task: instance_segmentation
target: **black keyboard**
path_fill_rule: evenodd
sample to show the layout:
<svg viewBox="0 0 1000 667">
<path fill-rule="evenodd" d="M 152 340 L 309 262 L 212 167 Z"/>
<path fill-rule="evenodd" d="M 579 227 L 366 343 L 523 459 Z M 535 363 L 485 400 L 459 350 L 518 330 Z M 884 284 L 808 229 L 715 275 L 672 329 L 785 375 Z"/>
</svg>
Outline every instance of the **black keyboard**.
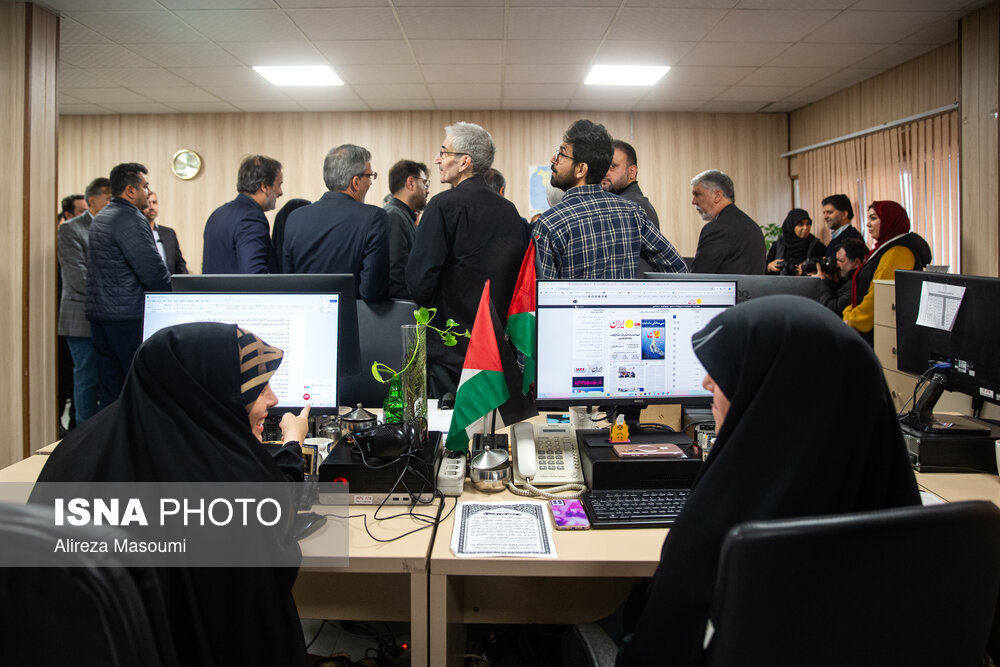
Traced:
<svg viewBox="0 0 1000 667">
<path fill-rule="evenodd" d="M 662 527 L 672 525 L 683 507 L 689 494 L 690 489 L 652 489 L 642 490 L 595 491 L 584 494 L 582 500 L 593 528 L 609 528 Z"/>
</svg>

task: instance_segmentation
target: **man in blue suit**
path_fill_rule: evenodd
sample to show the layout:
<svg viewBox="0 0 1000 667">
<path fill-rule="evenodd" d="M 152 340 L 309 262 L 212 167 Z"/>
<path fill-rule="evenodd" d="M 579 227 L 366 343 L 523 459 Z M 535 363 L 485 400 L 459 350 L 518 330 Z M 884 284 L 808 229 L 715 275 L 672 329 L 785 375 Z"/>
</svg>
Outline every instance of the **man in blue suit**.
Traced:
<svg viewBox="0 0 1000 667">
<path fill-rule="evenodd" d="M 202 271 L 206 274 L 252 274 L 277 272 L 277 260 L 271 240 L 269 224 L 264 213 L 274 209 L 278 198 L 282 195 L 283 176 L 281 162 L 262 155 L 253 155 L 244 159 L 239 167 L 238 180 L 238 196 L 232 201 L 221 206 L 213 212 L 206 223 L 204 237 Z"/>
<path fill-rule="evenodd" d="M 346 144 L 330 150 L 324 161 L 324 181 L 329 191 L 313 204 L 296 209 L 288 217 L 283 248 L 282 270 L 286 273 L 354 273 L 358 295 L 368 302 L 388 299 L 389 286 L 389 263 L 387 233 L 388 220 L 386 212 L 381 208 L 364 203 L 365 196 L 378 174 L 371 170 L 371 153 L 363 147 Z"/>
</svg>

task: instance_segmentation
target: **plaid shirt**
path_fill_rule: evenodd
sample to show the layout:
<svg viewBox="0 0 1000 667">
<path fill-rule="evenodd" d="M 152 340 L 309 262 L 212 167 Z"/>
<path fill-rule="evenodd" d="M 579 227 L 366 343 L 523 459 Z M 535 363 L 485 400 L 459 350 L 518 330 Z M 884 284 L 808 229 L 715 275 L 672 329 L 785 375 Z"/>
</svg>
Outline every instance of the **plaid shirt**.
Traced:
<svg viewBox="0 0 1000 667">
<path fill-rule="evenodd" d="M 537 278 L 542 279 L 631 279 L 635 277 L 639 257 L 644 258 L 656 271 L 686 273 L 686 265 L 673 246 L 657 229 L 639 206 L 617 195 L 605 192 L 597 184 L 572 187 L 561 202 L 541 215 L 534 228 L 537 263 Z"/>
</svg>

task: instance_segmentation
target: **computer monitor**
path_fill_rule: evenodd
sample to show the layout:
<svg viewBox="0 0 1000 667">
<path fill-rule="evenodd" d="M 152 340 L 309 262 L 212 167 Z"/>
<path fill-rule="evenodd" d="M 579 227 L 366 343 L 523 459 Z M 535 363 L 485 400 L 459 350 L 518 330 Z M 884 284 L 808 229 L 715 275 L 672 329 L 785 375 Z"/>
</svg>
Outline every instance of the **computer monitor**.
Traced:
<svg viewBox="0 0 1000 667">
<path fill-rule="evenodd" d="M 172 276 L 172 289 L 176 292 L 191 292 L 260 293 L 275 292 L 298 293 L 340 293 L 339 352 L 340 356 L 338 363 L 341 376 L 353 376 L 362 372 L 356 300 L 356 281 L 353 274 L 192 274 Z"/>
<path fill-rule="evenodd" d="M 652 280 L 708 280 L 735 281 L 737 285 L 737 304 L 751 299 L 776 294 L 798 295 L 819 302 L 821 278 L 813 276 L 755 275 L 729 274 L 686 274 L 651 272 L 645 272 L 645 278 Z"/>
<path fill-rule="evenodd" d="M 928 388 L 919 398 L 905 423 L 920 428 L 929 424 L 954 423 L 955 419 L 935 420 L 932 413 L 934 404 L 944 390 L 958 391 L 973 397 L 974 402 L 987 401 L 1000 405 L 1000 356 L 997 352 L 997 337 L 1000 324 L 1000 278 L 907 271 L 897 271 L 895 277 L 897 366 L 900 371 L 929 377 Z M 967 424 L 959 424 L 952 432 L 961 432 Z M 950 330 L 946 326 L 953 312 L 954 320 Z"/>
<path fill-rule="evenodd" d="M 649 403 L 707 403 L 712 395 L 701 386 L 706 372 L 692 349 L 691 336 L 706 326 L 711 319 L 736 303 L 736 282 L 716 280 L 645 280 L 627 281 L 605 280 L 538 280 L 537 285 L 537 407 L 562 410 L 567 405 L 610 406 L 634 426 L 638 421 L 638 412 Z"/>
<path fill-rule="evenodd" d="M 338 414 L 338 340 L 340 295 L 336 293 L 210 293 L 180 292 L 158 293 L 150 292 L 145 295 L 143 323 L 143 341 L 164 327 L 191 322 L 220 322 L 237 325 L 257 335 L 268 344 L 284 350 L 282 363 L 269 382 L 279 402 L 270 412 L 274 414 L 300 409 L 309 402 L 312 414 Z"/>
</svg>

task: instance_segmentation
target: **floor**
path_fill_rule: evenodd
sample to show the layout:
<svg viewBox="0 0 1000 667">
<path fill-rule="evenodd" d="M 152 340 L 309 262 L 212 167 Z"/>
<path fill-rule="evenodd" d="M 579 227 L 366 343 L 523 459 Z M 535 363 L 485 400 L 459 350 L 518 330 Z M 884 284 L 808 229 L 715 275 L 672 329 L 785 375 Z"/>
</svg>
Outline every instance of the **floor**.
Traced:
<svg viewBox="0 0 1000 667">
<path fill-rule="evenodd" d="M 343 654 L 349 656 L 352 661 L 357 662 L 367 657 L 374 658 L 378 656 L 379 637 L 385 642 L 384 647 L 398 647 L 410 640 L 410 627 L 408 623 L 386 623 L 381 621 L 353 622 L 323 621 L 319 619 L 300 619 L 310 656 L 321 656 L 328 657 Z M 410 664 L 405 658 L 398 662 L 385 662 L 382 664 Z"/>
</svg>

